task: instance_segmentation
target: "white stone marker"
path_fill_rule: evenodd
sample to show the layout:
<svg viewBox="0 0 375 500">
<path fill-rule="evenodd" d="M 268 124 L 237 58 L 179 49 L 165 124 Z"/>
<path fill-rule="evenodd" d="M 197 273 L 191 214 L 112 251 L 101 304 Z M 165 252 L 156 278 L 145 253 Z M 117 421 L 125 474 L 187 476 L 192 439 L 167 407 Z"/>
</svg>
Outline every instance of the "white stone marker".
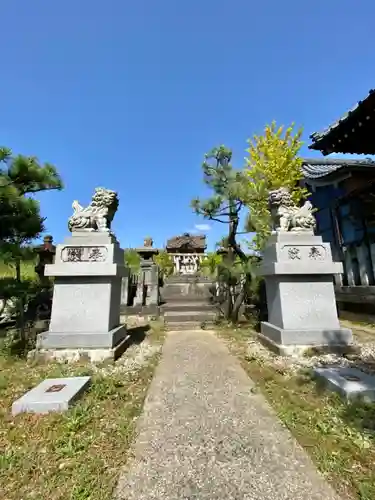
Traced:
<svg viewBox="0 0 375 500">
<path fill-rule="evenodd" d="M 12 415 L 14 416 L 20 413 L 27 412 L 42 414 L 53 412 L 57 412 L 66 411 L 85 391 L 90 386 L 91 376 L 84 376 L 82 377 L 74 377 L 50 379 L 46 379 L 38 385 L 26 393 L 12 404 Z"/>
<path fill-rule="evenodd" d="M 314 371 L 315 376 L 326 384 L 327 388 L 340 394 L 344 398 L 348 400 L 361 399 L 365 401 L 375 401 L 375 377 L 367 374 L 355 368 L 330 367 L 328 368 L 316 368 Z"/>
</svg>

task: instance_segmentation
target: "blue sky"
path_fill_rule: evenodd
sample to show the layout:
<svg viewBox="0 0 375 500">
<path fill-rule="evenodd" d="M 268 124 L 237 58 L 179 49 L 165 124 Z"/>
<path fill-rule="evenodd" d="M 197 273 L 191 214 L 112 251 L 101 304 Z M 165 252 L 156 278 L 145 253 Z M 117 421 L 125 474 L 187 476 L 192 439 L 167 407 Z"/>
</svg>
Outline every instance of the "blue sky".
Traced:
<svg viewBox="0 0 375 500">
<path fill-rule="evenodd" d="M 235 166 L 243 165 L 247 139 L 274 119 L 280 124 L 295 122 L 304 127 L 306 142 L 311 132 L 324 128 L 375 87 L 375 33 L 373 26 L 375 3 L 370 0 L 316 0 L 312 3 L 293 0 L 252 2 L 248 0 L 192 0 L 185 2 L 174 0 L 106 0 L 67 0 L 63 2 L 0 0 L 2 26 L 0 143 L 19 153 L 34 155 L 57 166 L 64 180 L 65 191 L 40 195 L 42 212 L 47 218 L 47 229 L 59 243 L 66 234 L 73 198 L 86 205 L 97 185 L 119 191 L 120 207 L 114 222 L 114 229 L 123 247 L 141 245 L 145 236 L 152 235 L 156 246 L 162 246 L 168 237 L 191 230 L 202 221 L 189 208 L 190 198 L 207 194 L 202 182 L 201 163 L 205 152 L 222 143 L 233 148 Z M 213 246 L 227 229 L 216 223 L 208 233 L 209 245 Z M 303 155 L 320 156 L 305 149 Z"/>
</svg>

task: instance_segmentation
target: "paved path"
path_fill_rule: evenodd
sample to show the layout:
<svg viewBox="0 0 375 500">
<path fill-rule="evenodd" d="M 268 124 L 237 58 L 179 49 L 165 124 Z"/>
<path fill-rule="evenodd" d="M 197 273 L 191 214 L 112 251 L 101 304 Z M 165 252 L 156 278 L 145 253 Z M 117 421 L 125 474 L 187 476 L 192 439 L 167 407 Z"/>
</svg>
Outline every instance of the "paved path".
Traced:
<svg viewBox="0 0 375 500">
<path fill-rule="evenodd" d="M 163 349 L 163 355 L 146 399 L 143 416 L 139 419 L 139 435 L 134 448 L 134 457 L 130 461 L 119 482 L 117 494 L 118 500 L 321 500 L 339 500 L 330 487 L 321 478 L 304 452 L 276 417 L 262 396 L 251 392 L 253 384 L 234 357 L 230 355 L 225 345 L 210 332 L 170 332 Z"/>
</svg>

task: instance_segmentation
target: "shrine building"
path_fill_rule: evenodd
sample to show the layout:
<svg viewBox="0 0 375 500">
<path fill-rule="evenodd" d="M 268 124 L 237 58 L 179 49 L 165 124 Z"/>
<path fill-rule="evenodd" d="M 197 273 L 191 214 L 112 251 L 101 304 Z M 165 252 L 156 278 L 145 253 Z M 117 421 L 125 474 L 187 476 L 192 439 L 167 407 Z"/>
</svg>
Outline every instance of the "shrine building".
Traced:
<svg viewBox="0 0 375 500">
<path fill-rule="evenodd" d="M 305 159 L 303 165 L 304 183 L 311 193 L 311 202 L 316 208 L 317 232 L 326 241 L 331 243 L 334 259 L 343 261 L 344 274 L 336 279 L 336 297 L 339 304 L 344 307 L 356 304 L 360 305 L 360 309 L 375 311 L 375 160 L 364 156 L 360 158 L 321 158 Z M 321 152 L 325 157 L 333 153 L 370 156 L 375 154 L 375 93 L 373 89 L 364 100 L 360 101 L 345 115 L 322 132 L 310 134 L 312 142 L 309 148 Z"/>
</svg>

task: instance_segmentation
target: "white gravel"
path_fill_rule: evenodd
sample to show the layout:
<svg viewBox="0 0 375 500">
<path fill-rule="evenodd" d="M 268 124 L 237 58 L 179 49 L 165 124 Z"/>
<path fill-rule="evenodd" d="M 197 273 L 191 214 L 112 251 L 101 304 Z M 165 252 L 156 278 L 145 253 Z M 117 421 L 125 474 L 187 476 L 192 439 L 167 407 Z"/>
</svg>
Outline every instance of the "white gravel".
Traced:
<svg viewBox="0 0 375 500">
<path fill-rule="evenodd" d="M 270 351 L 256 340 L 248 340 L 247 356 L 270 362 L 275 366 L 282 370 L 286 370 L 292 374 L 304 368 L 312 368 L 322 366 L 326 366 L 355 367 L 360 369 L 369 374 L 375 374 L 375 342 L 371 342 L 362 344 L 355 344 L 361 348 L 360 355 L 350 356 L 349 359 L 343 356 L 333 354 L 329 354 L 306 357 L 290 357 L 278 356 Z"/>
<path fill-rule="evenodd" d="M 131 374 L 138 371 L 148 363 L 149 359 L 161 350 L 161 345 L 155 344 L 146 340 L 139 344 L 134 344 L 130 346 L 118 361 L 112 365 L 101 366 L 94 366 L 94 371 L 106 376 L 116 374 Z"/>
</svg>

